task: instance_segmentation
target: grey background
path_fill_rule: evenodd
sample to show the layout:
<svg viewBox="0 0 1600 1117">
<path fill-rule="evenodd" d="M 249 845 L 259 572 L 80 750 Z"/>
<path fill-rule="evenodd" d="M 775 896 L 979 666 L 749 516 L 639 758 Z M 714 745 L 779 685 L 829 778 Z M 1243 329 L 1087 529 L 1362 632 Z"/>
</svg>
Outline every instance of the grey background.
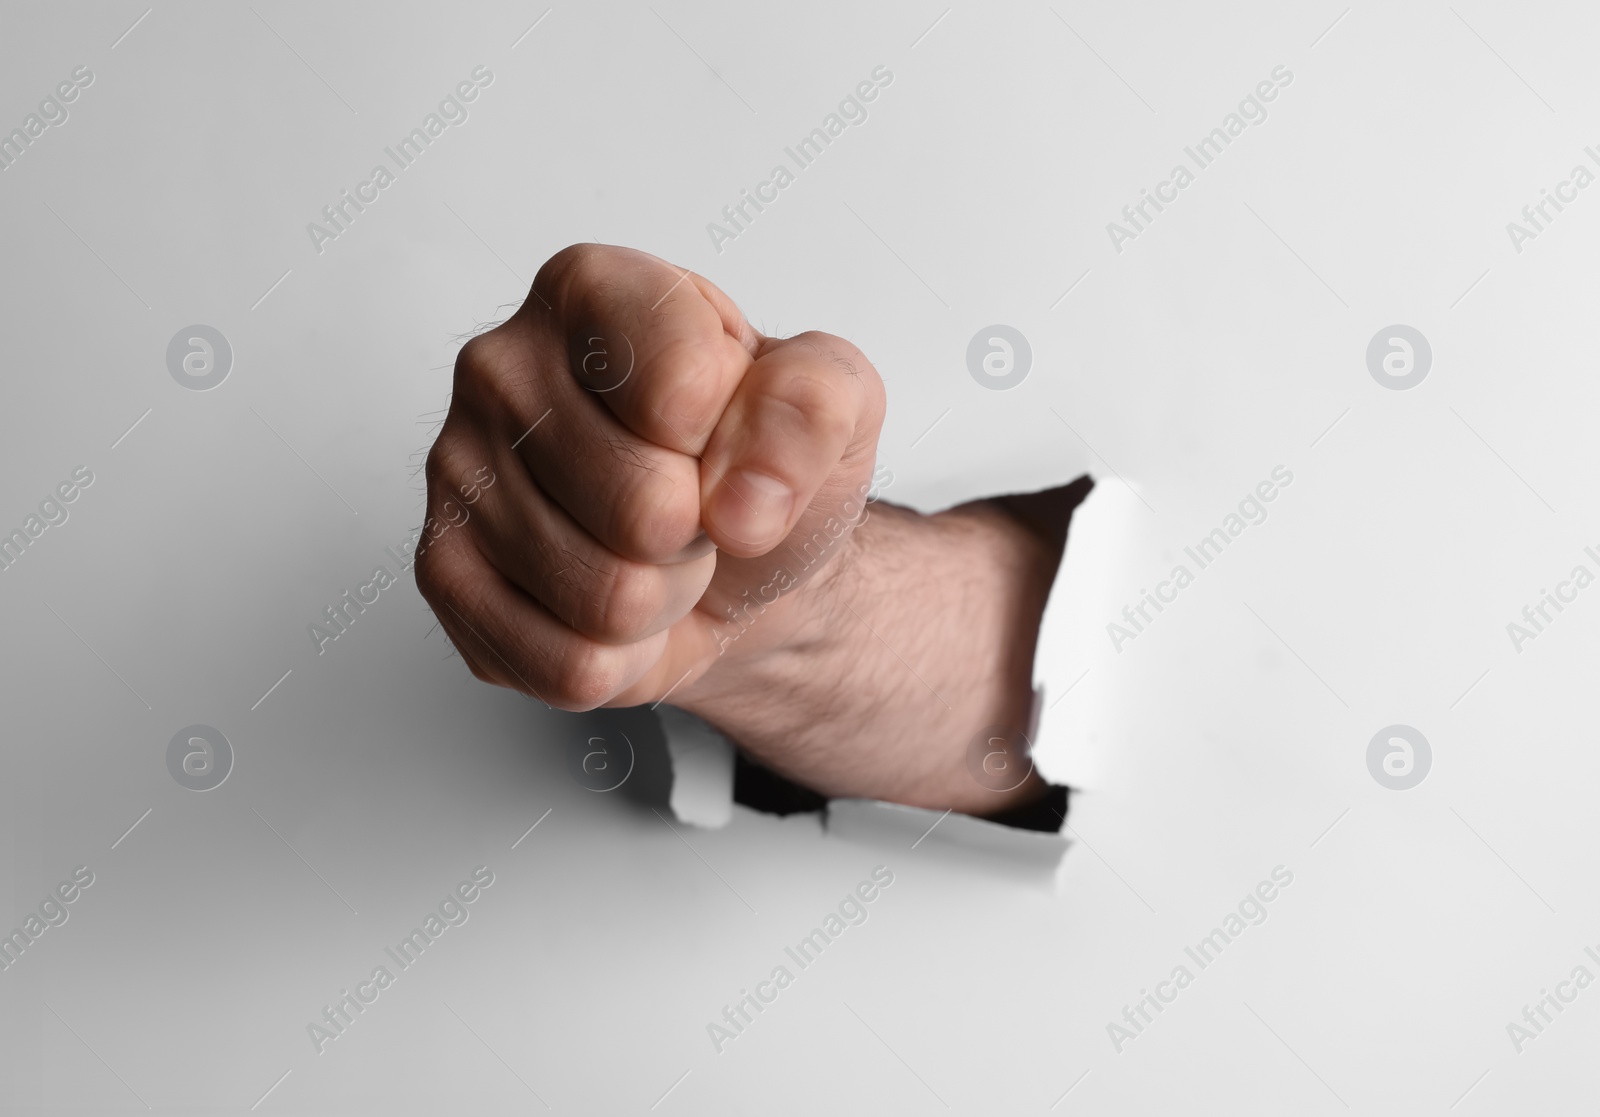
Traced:
<svg viewBox="0 0 1600 1117">
<path fill-rule="evenodd" d="M 0 1103 L 13 1112 L 528 1112 L 944 1112 L 1566 1112 L 1594 1097 L 1600 992 L 1586 992 L 1518 1054 L 1505 1027 L 1600 944 L 1589 695 L 1600 591 L 1586 593 L 1519 654 L 1504 627 L 1600 542 L 1587 500 L 1596 477 L 1590 308 L 1600 192 L 1589 188 L 1518 254 L 1504 229 L 1600 140 L 1593 15 L 1575 5 L 812 5 L 323 5 L 7 5 L 0 16 L 0 127 L 11 129 L 80 64 L 96 79 L 0 180 L 6 251 L 0 525 L 9 531 L 80 464 L 96 481 L 0 580 L 5 716 L 0 930 L 15 925 L 81 863 L 96 881 L 0 981 Z M 643 248 L 710 276 L 768 333 L 824 328 L 857 341 L 888 380 L 887 497 L 924 507 L 1096 473 L 1103 481 L 1076 532 L 1041 678 L 1052 710 L 1045 770 L 1081 785 L 1062 869 L 1043 888 L 910 843 L 851 839 L 741 810 L 724 830 L 671 829 L 639 796 L 590 793 L 568 776 L 565 749 L 595 732 L 652 733 L 648 714 L 566 717 L 472 680 L 406 578 L 320 656 L 305 629 L 421 522 L 420 466 L 460 336 L 519 302 L 543 258 L 588 238 Z M 714 1053 L 705 1026 L 880 863 L 896 884 L 727 1051 Z M 472 912 L 319 1056 L 305 1028 L 480 863 L 497 875 Z M 470 112 L 320 255 L 304 229 L 479 64 L 495 73 Z M 1144 634 L 1114 652 L 1103 628 L 1280 463 L 1296 481 Z M 881 64 L 895 81 L 745 234 L 716 253 L 704 227 Z M 1106 1028 L 1279 863 L 1295 883 L 1136 1040 L 1117 1053 Z M 1138 239 L 1115 252 L 1104 228 L 1280 64 L 1294 82 Z M 220 728 L 236 752 L 228 781 L 196 794 L 167 774 L 168 740 L 194 722 Z M 166 371 L 168 341 L 193 322 L 223 331 L 235 366 L 217 389 L 190 393 Z M 966 371 L 968 340 L 996 322 L 1026 334 L 1034 366 L 1018 388 L 987 392 Z M 1429 338 L 1434 365 L 1414 390 L 1385 391 L 1366 370 L 1368 339 L 1397 322 Z M 1367 741 L 1390 724 L 1415 726 L 1432 745 L 1432 771 L 1399 793 L 1369 775 Z"/>
</svg>

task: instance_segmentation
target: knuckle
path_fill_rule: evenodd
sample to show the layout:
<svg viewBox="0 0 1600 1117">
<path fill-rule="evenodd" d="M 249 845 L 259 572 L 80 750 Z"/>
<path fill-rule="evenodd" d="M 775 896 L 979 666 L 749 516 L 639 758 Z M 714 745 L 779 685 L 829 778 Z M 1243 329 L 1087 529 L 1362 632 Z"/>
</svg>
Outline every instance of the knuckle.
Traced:
<svg viewBox="0 0 1600 1117">
<path fill-rule="evenodd" d="M 441 619 L 450 613 L 451 606 L 460 599 L 464 579 L 459 560 L 453 559 L 449 551 L 441 548 L 422 546 L 414 559 L 413 573 L 420 594 Z"/>
<path fill-rule="evenodd" d="M 442 431 L 430 449 L 424 464 L 424 478 L 430 494 L 436 491 L 443 485 L 446 460 L 449 451 L 447 447 L 448 435 Z"/>
<path fill-rule="evenodd" d="M 446 437 L 442 432 L 430 449 L 425 459 L 424 466 L 424 480 L 429 493 L 436 492 L 443 482 L 444 457 L 445 453 L 443 446 Z"/>
<path fill-rule="evenodd" d="M 774 386 L 768 394 L 768 401 L 793 412 L 805 429 L 828 441 L 848 439 L 854 425 L 854 409 L 848 396 L 847 386 L 841 381 L 821 370 L 794 375 Z"/>
<path fill-rule="evenodd" d="M 456 486 L 469 471 L 461 442 L 449 432 L 442 432 L 430 449 L 425 462 L 424 473 L 429 495 L 428 505 L 431 513 L 437 514 L 436 504 L 449 498 L 457 492 Z"/>
<path fill-rule="evenodd" d="M 845 338 L 820 331 L 807 331 L 789 340 L 793 343 L 803 346 L 844 374 L 850 382 L 877 396 L 883 396 L 883 387 L 881 377 L 871 362 L 859 348 Z"/>
<path fill-rule="evenodd" d="M 559 318 L 565 319 L 570 328 L 576 322 L 596 318 L 608 295 L 616 290 L 629 288 L 644 254 L 616 247 L 584 242 L 570 245 L 554 254 L 541 268 L 534 282 L 535 289 L 544 291 Z"/>
<path fill-rule="evenodd" d="M 487 379 L 492 371 L 497 348 L 493 330 L 469 338 L 458 352 L 454 367 L 455 386 L 457 391 L 469 390 L 479 386 Z"/>
<path fill-rule="evenodd" d="M 487 405 L 490 413 L 499 410 L 516 410 L 527 405 L 523 398 L 532 379 L 532 361 L 521 337 L 509 322 L 468 339 L 459 350 L 454 367 L 454 396 L 452 403 Z"/>
<path fill-rule="evenodd" d="M 588 242 L 578 242 L 567 246 L 556 252 L 541 266 L 535 281 L 535 286 L 546 285 L 562 287 L 575 282 L 581 284 L 585 278 L 593 278 L 595 274 L 594 265 L 602 247 Z"/>
<path fill-rule="evenodd" d="M 448 620 L 455 621 L 458 615 L 470 615 L 473 611 L 471 589 L 481 582 L 481 570 L 474 565 L 481 562 L 474 547 L 463 546 L 460 534 L 455 532 L 433 532 L 428 529 L 436 520 L 430 515 L 420 532 L 413 558 L 412 573 L 419 592 L 442 622 Z"/>
<path fill-rule="evenodd" d="M 866 371 L 872 367 L 857 346 L 845 338 L 823 331 L 812 330 L 800 333 L 787 340 L 792 343 L 808 346 L 849 371 Z"/>
<path fill-rule="evenodd" d="M 859 348 L 847 340 L 830 334 L 818 334 L 819 338 L 834 365 L 847 375 L 847 384 L 863 395 L 858 422 L 862 429 L 872 431 L 874 439 L 883 422 L 887 407 L 886 390 L 881 376 L 872 363 Z"/>
<path fill-rule="evenodd" d="M 659 563 L 668 561 L 690 543 L 700 530 L 699 493 L 660 472 L 647 472 L 636 479 L 623 499 L 616 502 L 612 509 L 610 537 L 615 549 L 627 557 L 643 563 Z"/>
<path fill-rule="evenodd" d="M 595 599 L 596 604 L 589 622 L 592 633 L 598 638 L 610 641 L 630 643 L 642 635 L 656 618 L 664 604 L 660 576 L 652 567 L 624 560 L 606 574 L 608 584 L 602 594 Z"/>
<path fill-rule="evenodd" d="M 499 680 L 491 672 L 481 665 L 476 656 L 469 654 L 463 650 L 460 641 L 452 637 L 452 641 L 456 644 L 458 653 L 466 664 L 471 674 L 480 681 L 491 684 L 498 684 Z"/>
<path fill-rule="evenodd" d="M 620 655 L 602 645 L 579 638 L 572 649 L 562 656 L 552 672 L 550 703 L 570 712 L 582 712 L 597 708 L 618 693 L 623 683 Z"/>
<path fill-rule="evenodd" d="M 748 354 L 722 332 L 718 326 L 714 334 L 676 338 L 658 350 L 641 373 L 638 401 L 646 421 L 653 421 L 658 428 L 652 440 L 673 449 L 683 451 L 685 440 L 695 447 L 709 434 L 720 418 L 729 395 L 740 374 L 740 367 L 748 364 Z"/>
</svg>

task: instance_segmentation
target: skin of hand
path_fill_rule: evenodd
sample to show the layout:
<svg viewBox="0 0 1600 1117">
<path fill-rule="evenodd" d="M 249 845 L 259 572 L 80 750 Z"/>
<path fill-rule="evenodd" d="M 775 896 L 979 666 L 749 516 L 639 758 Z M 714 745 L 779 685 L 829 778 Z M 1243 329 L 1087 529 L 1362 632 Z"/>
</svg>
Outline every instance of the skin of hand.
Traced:
<svg viewBox="0 0 1600 1117">
<path fill-rule="evenodd" d="M 873 798 L 982 815 L 1021 805 L 1045 789 L 1036 773 L 1002 793 L 983 786 L 969 771 L 969 747 L 996 726 L 1025 732 L 1031 715 L 1033 650 L 1073 503 L 1065 490 L 975 502 L 934 516 L 867 500 L 886 399 L 873 365 L 849 341 L 814 331 L 779 340 L 755 332 L 731 300 L 707 280 L 640 251 L 586 243 L 560 251 L 541 268 L 529 297 L 509 321 L 467 342 L 457 358 L 450 409 L 426 463 L 429 516 L 461 524 L 419 549 L 415 569 L 419 588 L 475 676 L 573 711 L 670 701 L 714 724 L 762 764 L 827 796 Z M 448 511 L 469 490 L 476 494 L 470 517 Z"/>
</svg>

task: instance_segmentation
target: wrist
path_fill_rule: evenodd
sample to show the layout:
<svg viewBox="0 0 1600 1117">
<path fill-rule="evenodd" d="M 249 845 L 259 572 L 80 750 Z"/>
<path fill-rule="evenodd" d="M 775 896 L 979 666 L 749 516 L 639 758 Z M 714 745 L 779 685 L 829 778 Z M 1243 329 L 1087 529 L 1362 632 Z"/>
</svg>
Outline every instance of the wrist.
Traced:
<svg viewBox="0 0 1600 1117">
<path fill-rule="evenodd" d="M 1047 785 L 1035 774 L 1002 791 L 983 784 L 969 766 L 968 749 L 998 728 L 1015 735 L 1029 733 L 1033 706 L 1032 665 L 1039 624 L 1061 554 L 1046 501 L 978 501 L 932 516 L 877 503 L 829 563 L 762 616 L 760 640 L 744 637 L 704 675 L 674 697 L 677 704 L 718 726 L 764 765 L 825 795 L 871 797 L 985 816 L 1014 808 L 1042 795 Z"/>
</svg>

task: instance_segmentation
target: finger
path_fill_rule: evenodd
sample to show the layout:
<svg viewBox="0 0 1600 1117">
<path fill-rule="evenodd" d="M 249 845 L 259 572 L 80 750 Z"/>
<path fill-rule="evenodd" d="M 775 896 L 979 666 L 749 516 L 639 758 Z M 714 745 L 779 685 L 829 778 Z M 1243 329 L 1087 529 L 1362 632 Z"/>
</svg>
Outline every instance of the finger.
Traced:
<svg viewBox="0 0 1600 1117">
<path fill-rule="evenodd" d="M 486 431 L 481 443 L 503 448 L 506 463 L 520 460 L 542 490 L 593 537 L 615 553 L 638 562 L 677 563 L 709 553 L 712 546 L 700 529 L 699 464 L 692 456 L 658 446 L 626 428 L 601 401 L 601 397 L 580 387 L 567 368 L 566 338 L 524 316 L 468 341 L 457 357 L 451 429 Z"/>
<path fill-rule="evenodd" d="M 580 245 L 561 251 L 544 266 L 535 285 L 552 293 L 552 311 L 524 304 L 532 319 L 562 331 L 567 341 L 569 363 L 577 382 L 595 393 L 624 426 L 649 442 L 699 457 L 724 408 L 751 363 L 760 338 L 725 295 L 701 277 L 643 252 L 610 246 Z"/>
<path fill-rule="evenodd" d="M 501 670 L 493 660 L 487 662 L 482 658 L 492 652 L 462 618 L 447 610 L 445 615 L 437 617 L 439 625 L 451 642 L 455 651 L 467 666 L 471 674 L 480 681 L 493 685 L 516 689 L 509 676 Z"/>
<path fill-rule="evenodd" d="M 470 513 L 457 497 L 457 475 L 482 457 L 461 450 L 473 441 L 462 433 L 462 420 L 454 414 L 447 420 L 425 462 L 428 497 L 427 510 L 413 558 L 413 575 L 424 598 L 430 602 L 439 624 L 475 678 L 491 684 L 512 687 L 511 678 L 493 654 L 494 650 L 473 632 L 469 622 L 442 598 L 442 588 L 463 578 L 472 558 L 470 546 L 457 553 L 458 537 L 441 544 L 443 538 L 466 523 Z M 440 587 L 439 597 L 429 598 L 434 586 Z"/>
<path fill-rule="evenodd" d="M 841 496 L 869 473 L 884 411 L 884 393 L 875 369 L 853 345 L 829 334 L 809 333 L 781 341 L 768 341 L 729 403 L 705 450 L 701 477 L 703 526 L 719 548 L 741 558 L 765 554 L 794 531 L 830 480 Z M 838 518 L 831 507 L 818 509 L 813 518 Z"/>
<path fill-rule="evenodd" d="M 481 681 L 494 685 L 511 686 L 498 672 L 480 658 L 485 649 L 479 644 L 475 651 L 473 645 L 467 642 L 464 630 L 458 619 L 452 616 L 447 624 L 445 618 L 436 617 L 437 625 L 451 643 L 453 650 L 466 665 L 473 676 Z"/>
<path fill-rule="evenodd" d="M 554 707 L 574 711 L 595 709 L 634 685 L 657 664 L 667 643 L 666 631 L 629 645 L 605 645 L 575 632 L 503 576 L 483 558 L 466 532 L 454 531 L 443 536 L 416 565 L 418 587 L 459 648 L 469 649 L 478 662 L 489 668 L 490 680 L 534 696 Z"/>
<path fill-rule="evenodd" d="M 562 376 L 562 383 L 545 385 L 552 402 L 532 432 L 518 442 L 516 435 L 502 444 L 515 447 L 509 458 L 560 508 L 610 552 L 636 562 L 666 564 L 689 561 L 711 553 L 712 545 L 701 529 L 699 464 L 694 457 L 655 445 L 624 427 L 606 408 Z"/>
<path fill-rule="evenodd" d="M 509 453 L 494 474 L 494 484 L 480 489 L 466 529 L 473 533 L 484 556 L 495 569 L 575 631 L 604 644 L 631 644 L 660 632 L 685 615 L 701 597 L 716 568 L 716 556 L 710 552 L 686 562 L 663 564 L 639 562 L 619 555 L 600 543 L 544 494 L 525 470 L 520 459 Z"/>
</svg>

